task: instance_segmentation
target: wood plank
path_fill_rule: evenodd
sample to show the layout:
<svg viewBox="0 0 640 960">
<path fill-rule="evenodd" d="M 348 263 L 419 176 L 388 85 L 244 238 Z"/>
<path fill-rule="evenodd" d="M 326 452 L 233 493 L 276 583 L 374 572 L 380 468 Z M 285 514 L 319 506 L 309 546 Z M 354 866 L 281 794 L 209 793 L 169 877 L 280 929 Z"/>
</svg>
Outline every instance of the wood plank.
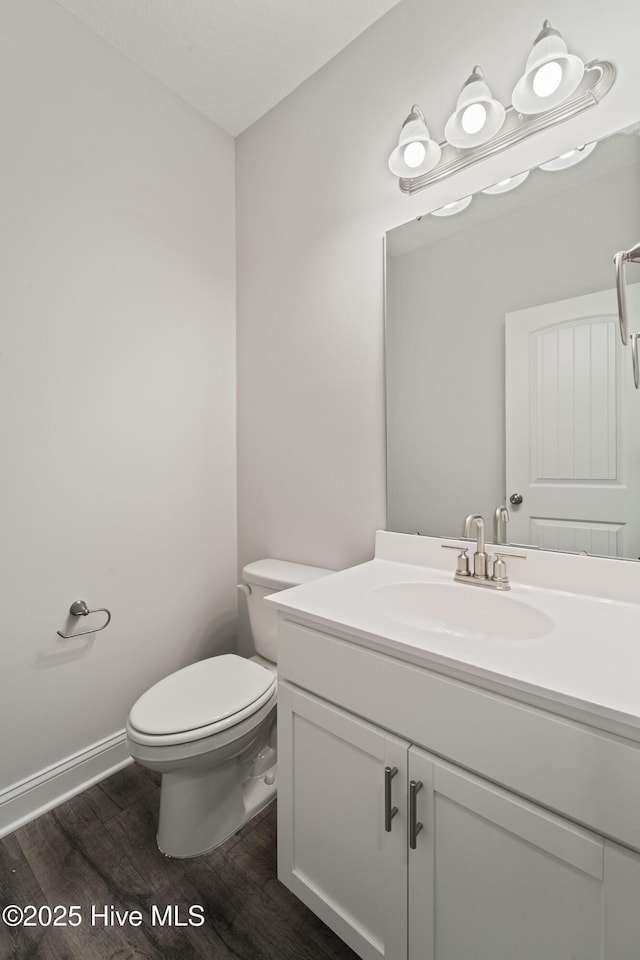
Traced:
<svg viewBox="0 0 640 960">
<path fill-rule="evenodd" d="M 157 786 L 157 780 L 139 764 L 135 763 L 124 768 L 100 783 L 99 788 L 118 809 L 125 809 L 145 794 L 153 791 Z"/>
<path fill-rule="evenodd" d="M 159 794 L 157 778 L 147 777 L 142 769 L 129 767 L 67 802 L 0 842 L 0 895 L 3 903 L 80 905 L 84 924 L 74 928 L 0 928 L 0 960 L 134 960 L 198 960 L 205 957 L 229 960 L 357 960 L 356 955 L 277 880 L 275 872 L 276 850 L 276 803 L 264 809 L 225 844 L 208 855 L 188 860 L 169 859 L 158 851 L 156 841 Z M 142 927 L 91 926 L 91 906 L 143 911 Z M 202 926 L 161 926 L 151 922 L 153 904 L 160 909 L 156 921 L 168 905 L 182 924 L 188 922 L 190 907 L 203 906 L 205 922 Z"/>
<path fill-rule="evenodd" d="M 274 844 L 264 837 L 258 830 L 259 826 L 251 830 L 239 843 L 235 845 L 228 855 L 258 887 L 263 887 L 270 881 L 277 878 L 277 858 Z"/>
<path fill-rule="evenodd" d="M 276 901 L 255 884 L 229 856 L 218 857 L 209 855 L 188 861 L 187 875 L 203 898 L 207 913 L 216 925 L 225 927 L 225 934 L 237 955 L 255 960 L 324 960 L 330 956 L 352 960 L 357 956 L 322 924 L 324 940 L 317 936 L 316 917 L 307 925 L 292 925 L 290 916 L 277 909 Z M 307 921 L 314 916 L 308 911 Z M 233 927 L 228 925 L 232 919 Z"/>
<path fill-rule="evenodd" d="M 134 956 L 140 960 L 156 960 L 160 951 L 180 948 L 180 931 L 173 928 L 160 930 L 160 935 L 146 922 L 141 926 L 113 926 L 101 919 L 92 925 L 92 908 L 103 910 L 112 905 L 121 912 L 140 910 L 146 916 L 154 899 L 152 889 L 144 883 L 120 848 L 105 830 L 81 794 L 16 832 L 16 837 L 41 887 L 49 905 L 62 904 L 79 906 L 83 921 L 81 925 L 56 928 L 50 932 L 56 934 L 55 943 L 73 956 L 81 956 L 87 960 Z"/>
<path fill-rule="evenodd" d="M 274 801 L 268 809 L 267 815 L 256 825 L 256 831 L 273 845 L 275 851 L 277 840 L 277 801 Z"/>
<path fill-rule="evenodd" d="M 184 877 L 183 861 L 166 857 L 158 848 L 156 840 L 159 804 L 159 790 L 142 797 L 128 808 L 106 822 L 105 828 L 119 846 L 122 856 L 127 856 L 145 883 L 155 892 L 165 890 L 168 880 L 179 890 Z"/>
<path fill-rule="evenodd" d="M 349 947 L 287 888 L 278 879 L 271 881 L 263 888 L 263 892 L 272 900 L 277 907 L 279 913 L 290 927 L 292 937 L 299 936 L 314 945 L 318 957 L 326 956 L 343 960 L 359 960 L 358 955 Z"/>
<path fill-rule="evenodd" d="M 102 788 L 100 784 L 95 784 L 82 794 L 84 798 L 93 811 L 97 818 L 103 823 L 120 812 L 122 808 L 109 798 Z"/>
<path fill-rule="evenodd" d="M 38 907 L 46 903 L 45 897 L 14 835 L 10 835 L 0 842 L 0 903 L 4 907 L 12 903 L 23 908 L 30 904 Z M 4 960 L 19 960 L 36 957 L 40 960 L 64 960 L 56 945 L 54 931 L 43 927 L 19 927 L 11 928 L 0 922 L 0 957 Z"/>
</svg>

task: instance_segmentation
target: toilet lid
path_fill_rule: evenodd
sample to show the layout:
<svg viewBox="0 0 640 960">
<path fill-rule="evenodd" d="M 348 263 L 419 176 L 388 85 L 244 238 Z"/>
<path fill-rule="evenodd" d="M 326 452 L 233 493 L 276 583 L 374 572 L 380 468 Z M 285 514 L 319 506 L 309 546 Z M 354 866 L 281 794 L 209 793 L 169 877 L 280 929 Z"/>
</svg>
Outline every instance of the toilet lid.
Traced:
<svg viewBox="0 0 640 960">
<path fill-rule="evenodd" d="M 214 724 L 231 717 L 262 698 L 276 683 L 275 675 L 251 660 L 234 655 L 221 655 L 198 662 L 181 669 L 158 682 L 139 698 L 130 712 L 130 724 L 141 732 L 154 735 L 163 735 L 183 732 Z"/>
</svg>

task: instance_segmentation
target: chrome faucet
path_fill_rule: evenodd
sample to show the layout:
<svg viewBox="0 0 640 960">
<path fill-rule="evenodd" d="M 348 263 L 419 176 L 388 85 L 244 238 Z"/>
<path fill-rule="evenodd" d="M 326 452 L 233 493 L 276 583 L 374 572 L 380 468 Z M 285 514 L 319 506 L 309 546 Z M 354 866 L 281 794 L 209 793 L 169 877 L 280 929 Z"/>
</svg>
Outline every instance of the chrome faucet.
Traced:
<svg viewBox="0 0 640 960">
<path fill-rule="evenodd" d="M 474 522 L 476 527 L 476 549 L 473 559 L 473 577 L 480 579 L 487 579 L 487 570 L 488 556 L 485 550 L 485 532 L 484 519 L 478 515 L 474 515 L 470 526 L 472 529 Z"/>
<path fill-rule="evenodd" d="M 494 544 L 499 545 L 507 544 L 507 524 L 510 518 L 508 510 L 504 504 L 496 508 L 494 515 Z"/>
<path fill-rule="evenodd" d="M 469 514 L 465 519 L 463 523 L 462 537 L 468 539 L 472 539 L 471 531 L 473 522 L 479 519 L 482 520 L 483 518 L 478 514 Z"/>
<path fill-rule="evenodd" d="M 445 548 L 459 550 L 455 575 L 454 579 L 458 582 L 469 583 L 485 587 L 502 590 L 510 590 L 506 567 L 505 558 L 513 558 L 526 559 L 526 555 L 520 554 L 496 552 L 492 567 L 492 574 L 488 575 L 489 563 L 491 559 L 485 550 L 485 528 L 483 516 L 476 514 L 470 514 L 464 519 L 462 539 L 472 539 L 470 535 L 475 523 L 476 541 L 476 548 L 473 558 L 473 572 L 471 574 L 468 553 L 469 547 L 443 544 Z M 503 507 L 496 510 L 495 518 L 497 522 L 499 511 L 507 509 Z"/>
</svg>

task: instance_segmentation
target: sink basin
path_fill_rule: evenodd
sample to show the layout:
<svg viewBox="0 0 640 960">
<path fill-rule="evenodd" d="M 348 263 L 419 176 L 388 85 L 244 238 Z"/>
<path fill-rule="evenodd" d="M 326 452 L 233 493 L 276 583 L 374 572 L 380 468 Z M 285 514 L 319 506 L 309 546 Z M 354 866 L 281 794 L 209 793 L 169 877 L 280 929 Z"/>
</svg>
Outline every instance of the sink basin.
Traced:
<svg viewBox="0 0 640 960">
<path fill-rule="evenodd" d="M 527 640 L 543 636 L 553 629 L 554 621 L 543 612 L 528 604 L 496 591 L 465 584 L 418 581 L 387 584 L 369 590 L 369 598 L 378 613 L 398 622 L 430 631 L 471 639 Z"/>
</svg>

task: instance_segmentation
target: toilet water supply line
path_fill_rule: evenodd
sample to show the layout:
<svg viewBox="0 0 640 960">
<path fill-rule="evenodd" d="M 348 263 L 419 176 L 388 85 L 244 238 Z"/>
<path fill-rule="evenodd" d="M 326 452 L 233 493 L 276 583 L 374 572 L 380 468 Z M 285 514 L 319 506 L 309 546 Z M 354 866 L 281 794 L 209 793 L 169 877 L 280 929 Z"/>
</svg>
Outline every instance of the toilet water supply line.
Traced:
<svg viewBox="0 0 640 960">
<path fill-rule="evenodd" d="M 640 388 L 640 366 L 638 354 L 638 340 L 640 332 L 629 333 L 628 312 L 626 293 L 625 264 L 629 262 L 640 264 L 640 242 L 626 251 L 620 251 L 614 255 L 620 334 L 623 345 L 631 344 L 634 382 L 636 389 Z"/>
</svg>

